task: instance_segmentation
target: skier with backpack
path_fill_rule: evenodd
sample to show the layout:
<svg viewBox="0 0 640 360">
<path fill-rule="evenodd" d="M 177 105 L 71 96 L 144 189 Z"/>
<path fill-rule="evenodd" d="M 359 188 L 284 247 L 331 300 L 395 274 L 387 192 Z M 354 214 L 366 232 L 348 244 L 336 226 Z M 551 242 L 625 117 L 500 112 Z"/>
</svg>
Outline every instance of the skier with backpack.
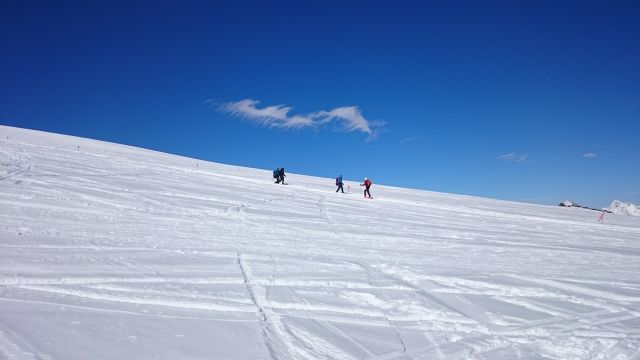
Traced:
<svg viewBox="0 0 640 360">
<path fill-rule="evenodd" d="M 372 184 L 371 180 L 369 180 L 366 176 L 364 179 L 364 183 L 359 185 L 361 186 L 365 186 L 364 195 L 365 198 L 373 199 L 370 193 L 370 188 Z"/>
<path fill-rule="evenodd" d="M 280 183 L 284 185 L 284 177 L 286 176 L 284 170 L 286 169 L 282 168 L 278 168 L 273 171 L 273 177 L 277 179 L 275 182 L 276 184 Z"/>
<path fill-rule="evenodd" d="M 340 176 L 336 178 L 336 186 L 338 186 L 336 193 L 339 191 L 343 191 L 341 192 L 344 193 L 342 177 L 342 175 L 338 175 Z"/>
</svg>

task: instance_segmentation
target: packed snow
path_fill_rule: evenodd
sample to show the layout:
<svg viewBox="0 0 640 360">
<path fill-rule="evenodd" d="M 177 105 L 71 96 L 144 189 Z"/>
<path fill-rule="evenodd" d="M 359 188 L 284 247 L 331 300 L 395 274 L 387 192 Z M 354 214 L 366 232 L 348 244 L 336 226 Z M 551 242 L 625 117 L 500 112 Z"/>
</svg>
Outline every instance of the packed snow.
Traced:
<svg viewBox="0 0 640 360">
<path fill-rule="evenodd" d="M 630 203 L 626 203 L 618 200 L 614 200 L 610 205 L 609 209 L 612 213 L 617 214 L 636 216 L 640 216 L 640 207 Z"/>
<path fill-rule="evenodd" d="M 335 193 L 334 176 L 349 169 L 337 169 L 325 179 L 288 173 L 286 186 L 273 184 L 271 169 L 260 170 L 212 163 L 105 142 L 0 126 L 0 359 L 557 359 L 640 359 L 640 218 L 607 214 L 602 224 L 591 210 L 527 204 L 377 185 L 370 188 L 374 199 L 364 199 L 357 181 L 345 181 L 346 194 Z"/>
</svg>

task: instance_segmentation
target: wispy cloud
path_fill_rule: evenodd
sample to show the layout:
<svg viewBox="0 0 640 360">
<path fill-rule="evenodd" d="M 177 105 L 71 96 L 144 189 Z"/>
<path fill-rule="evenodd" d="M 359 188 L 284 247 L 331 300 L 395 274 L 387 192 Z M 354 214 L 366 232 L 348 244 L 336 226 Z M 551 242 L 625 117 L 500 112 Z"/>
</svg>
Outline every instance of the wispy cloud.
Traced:
<svg viewBox="0 0 640 360">
<path fill-rule="evenodd" d="M 598 155 L 594 153 L 590 152 L 586 153 L 582 155 L 583 158 L 594 159 L 598 157 Z"/>
<path fill-rule="evenodd" d="M 513 152 L 511 153 L 505 154 L 497 157 L 498 160 L 501 160 L 505 162 L 524 162 L 529 158 L 529 154 L 521 154 Z"/>
<path fill-rule="evenodd" d="M 420 137 L 418 136 L 412 136 L 405 138 L 400 141 L 400 143 L 404 144 L 405 143 L 416 141 L 420 139 Z"/>
<path fill-rule="evenodd" d="M 292 107 L 284 105 L 275 105 L 263 107 L 259 107 L 259 101 L 252 99 L 245 99 L 235 102 L 224 103 L 218 106 L 218 110 L 236 117 L 252 121 L 266 127 L 275 128 L 291 129 L 308 127 L 317 129 L 332 124 L 338 130 L 346 132 L 361 132 L 367 134 L 369 141 L 376 139 L 378 135 L 382 132 L 385 122 L 379 121 L 370 121 L 363 116 L 361 110 L 356 106 L 352 106 L 338 107 L 328 111 L 318 111 L 306 114 L 291 114 Z"/>
</svg>

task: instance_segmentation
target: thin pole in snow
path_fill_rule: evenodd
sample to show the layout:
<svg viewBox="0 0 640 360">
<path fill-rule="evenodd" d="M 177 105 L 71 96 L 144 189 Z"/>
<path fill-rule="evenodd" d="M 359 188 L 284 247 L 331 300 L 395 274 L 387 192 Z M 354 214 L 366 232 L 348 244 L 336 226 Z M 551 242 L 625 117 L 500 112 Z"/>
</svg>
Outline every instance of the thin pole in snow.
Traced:
<svg viewBox="0 0 640 360">
<path fill-rule="evenodd" d="M 603 210 L 599 218 L 599 222 L 602 223 L 604 222 L 604 219 L 605 211 Z"/>
</svg>

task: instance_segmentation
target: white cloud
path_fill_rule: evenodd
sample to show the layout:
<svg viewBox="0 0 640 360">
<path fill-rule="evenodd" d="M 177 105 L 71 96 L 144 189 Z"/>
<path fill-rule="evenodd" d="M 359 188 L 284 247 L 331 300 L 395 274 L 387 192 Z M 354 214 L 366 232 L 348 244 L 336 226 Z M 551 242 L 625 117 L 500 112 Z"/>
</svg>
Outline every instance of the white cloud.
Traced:
<svg viewBox="0 0 640 360">
<path fill-rule="evenodd" d="M 220 111 L 227 113 L 233 116 L 253 121 L 263 126 L 270 127 L 274 127 L 287 129 L 309 127 L 316 128 L 333 123 L 337 125 L 339 130 L 347 132 L 351 132 L 358 131 L 369 135 L 368 140 L 374 140 L 381 131 L 385 123 L 380 121 L 371 121 L 366 119 L 357 106 L 348 106 L 335 108 L 329 111 L 318 111 L 307 114 L 302 114 L 290 115 L 292 107 L 284 105 L 275 105 L 258 108 L 259 100 L 245 99 L 235 102 L 226 103 L 218 107 Z"/>
<path fill-rule="evenodd" d="M 262 108 L 257 108 L 259 101 L 250 99 L 245 99 L 240 101 L 231 103 L 224 103 L 219 109 L 234 116 L 255 121 L 264 126 L 273 127 L 283 127 L 288 128 L 304 126 L 309 119 L 295 116 L 290 118 L 287 114 L 291 111 L 291 107 L 281 105 L 269 106 Z"/>
<path fill-rule="evenodd" d="M 590 152 L 586 153 L 582 155 L 583 158 L 594 159 L 598 157 L 598 155 L 594 153 Z"/>
<path fill-rule="evenodd" d="M 512 153 L 505 154 L 497 157 L 498 160 L 501 160 L 507 162 L 523 162 L 527 160 L 529 156 L 529 154 L 520 154 L 512 152 Z"/>
<path fill-rule="evenodd" d="M 333 120 L 341 121 L 343 129 L 348 132 L 356 131 L 360 131 L 368 134 L 372 133 L 369 122 L 362 115 L 360 110 L 355 106 L 349 106 L 347 107 L 339 107 L 329 111 L 321 111 L 313 114 L 311 114 L 320 119 L 320 122 L 329 122 Z"/>
<path fill-rule="evenodd" d="M 421 139 L 420 138 L 419 136 L 411 136 L 406 138 L 405 138 L 400 141 L 400 143 L 404 143 L 411 142 Z"/>
</svg>

